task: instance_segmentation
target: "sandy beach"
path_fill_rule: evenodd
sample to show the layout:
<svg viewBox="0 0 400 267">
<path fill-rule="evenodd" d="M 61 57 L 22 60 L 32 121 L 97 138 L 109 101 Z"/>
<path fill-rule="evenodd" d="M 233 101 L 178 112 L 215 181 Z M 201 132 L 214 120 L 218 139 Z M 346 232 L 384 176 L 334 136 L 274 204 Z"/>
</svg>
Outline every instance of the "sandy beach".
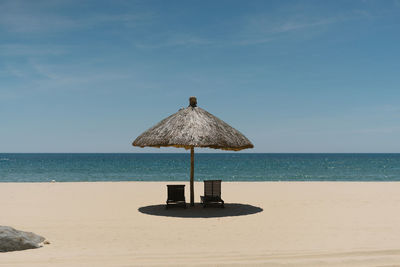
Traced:
<svg viewBox="0 0 400 267">
<path fill-rule="evenodd" d="M 14 227 L 20 230 L 31 231 L 46 237 L 52 244 L 37 249 L 0 254 L 0 266 L 122 266 L 163 265 L 185 266 L 190 265 L 218 266 L 222 265 L 259 266 L 400 266 L 400 183 L 382 182 L 223 182 L 222 195 L 226 203 L 226 209 L 212 208 L 164 209 L 167 182 L 82 182 L 78 183 L 0 183 L 0 201 L 1 205 L 0 224 Z M 202 183 L 195 183 L 196 203 L 203 189 Z M 188 183 L 185 183 L 187 201 L 189 194 Z"/>
</svg>

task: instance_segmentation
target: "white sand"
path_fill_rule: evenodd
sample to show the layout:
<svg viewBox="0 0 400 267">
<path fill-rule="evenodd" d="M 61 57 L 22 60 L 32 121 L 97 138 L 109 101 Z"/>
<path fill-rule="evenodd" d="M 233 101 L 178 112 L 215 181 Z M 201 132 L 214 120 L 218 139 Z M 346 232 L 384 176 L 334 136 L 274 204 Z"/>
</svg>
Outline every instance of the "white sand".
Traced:
<svg viewBox="0 0 400 267">
<path fill-rule="evenodd" d="M 0 253 L 0 266 L 96 266 L 191 265 L 312 266 L 375 266 L 400 265 L 400 183 L 376 182 L 361 183 L 345 182 L 263 182 L 234 183 L 222 182 L 223 198 L 226 202 L 253 205 L 228 205 L 225 210 L 216 208 L 174 209 L 166 211 L 161 207 L 148 207 L 143 210 L 159 215 L 151 215 L 140 212 L 137 208 L 166 203 L 166 182 L 101 182 L 95 183 L 0 183 L 0 225 L 12 226 L 20 230 L 32 231 L 47 238 L 51 244 L 39 249 L 5 253 Z M 195 183 L 197 202 L 202 189 L 202 183 Z M 258 211 L 257 206 L 264 211 L 246 215 L 241 214 Z M 186 198 L 189 199 L 189 188 L 186 182 Z"/>
</svg>

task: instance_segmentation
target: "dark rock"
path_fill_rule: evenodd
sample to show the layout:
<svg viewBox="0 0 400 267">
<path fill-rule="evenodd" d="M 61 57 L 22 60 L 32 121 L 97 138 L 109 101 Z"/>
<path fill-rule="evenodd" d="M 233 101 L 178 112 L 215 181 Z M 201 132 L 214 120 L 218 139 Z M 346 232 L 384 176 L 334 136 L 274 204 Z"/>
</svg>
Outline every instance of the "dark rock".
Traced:
<svg viewBox="0 0 400 267">
<path fill-rule="evenodd" d="M 0 226 L 0 252 L 4 252 L 21 250 L 37 248 L 42 247 L 41 243 L 45 241 L 44 237 L 37 235 L 31 232 L 20 231 L 8 226 Z"/>
</svg>

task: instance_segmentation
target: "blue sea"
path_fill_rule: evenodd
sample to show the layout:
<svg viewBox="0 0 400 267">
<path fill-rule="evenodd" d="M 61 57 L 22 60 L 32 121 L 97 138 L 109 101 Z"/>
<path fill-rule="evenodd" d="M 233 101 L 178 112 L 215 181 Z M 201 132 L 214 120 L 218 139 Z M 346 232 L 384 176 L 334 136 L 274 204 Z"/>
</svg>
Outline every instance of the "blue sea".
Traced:
<svg viewBox="0 0 400 267">
<path fill-rule="evenodd" d="M 400 181 L 400 154 L 264 154 L 242 153 L 196 153 L 195 158 L 195 180 L 199 181 L 207 179 L 221 179 L 225 181 Z M 131 154 L 23 154 L 0 153 L 0 182 L 47 182 L 53 180 L 60 182 L 95 181 L 188 181 L 190 170 L 190 153 Z"/>
</svg>

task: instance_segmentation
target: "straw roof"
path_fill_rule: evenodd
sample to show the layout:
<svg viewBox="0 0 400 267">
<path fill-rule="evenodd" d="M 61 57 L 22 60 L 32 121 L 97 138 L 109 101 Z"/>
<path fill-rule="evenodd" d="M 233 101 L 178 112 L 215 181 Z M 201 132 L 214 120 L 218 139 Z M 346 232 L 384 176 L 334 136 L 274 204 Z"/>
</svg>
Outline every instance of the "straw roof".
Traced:
<svg viewBox="0 0 400 267">
<path fill-rule="evenodd" d="M 190 97 L 190 105 L 186 108 L 182 109 L 163 120 L 142 134 L 133 142 L 133 146 L 146 147 L 181 147 L 187 149 L 194 147 L 206 147 L 210 148 L 236 151 L 248 148 L 254 148 L 253 144 L 241 133 L 237 130 L 233 128 L 223 121 L 203 109 L 197 107 L 197 101 L 195 97 Z"/>
</svg>

